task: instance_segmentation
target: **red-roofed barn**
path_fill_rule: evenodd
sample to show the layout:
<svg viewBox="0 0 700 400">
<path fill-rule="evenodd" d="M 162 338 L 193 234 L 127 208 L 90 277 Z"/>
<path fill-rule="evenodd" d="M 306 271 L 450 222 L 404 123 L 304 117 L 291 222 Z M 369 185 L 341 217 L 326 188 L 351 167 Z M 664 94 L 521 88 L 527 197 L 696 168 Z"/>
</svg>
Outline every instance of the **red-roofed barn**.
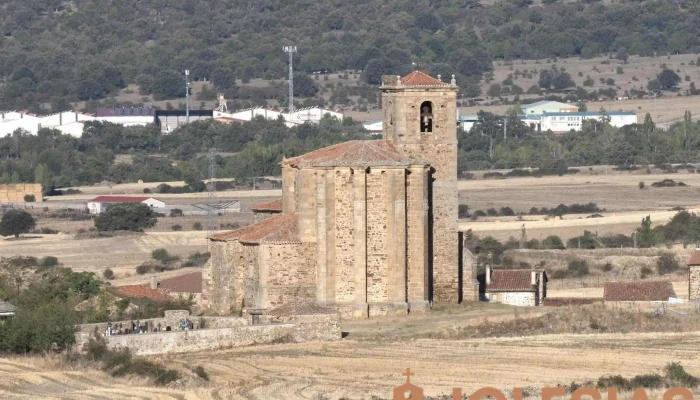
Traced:
<svg viewBox="0 0 700 400">
<path fill-rule="evenodd" d="M 494 302 L 518 306 L 537 306 L 542 305 L 547 293 L 547 283 L 548 279 L 544 270 L 531 269 L 495 270 L 487 267 L 486 272 L 479 277 L 481 292 L 481 299 L 485 301 Z"/>
</svg>

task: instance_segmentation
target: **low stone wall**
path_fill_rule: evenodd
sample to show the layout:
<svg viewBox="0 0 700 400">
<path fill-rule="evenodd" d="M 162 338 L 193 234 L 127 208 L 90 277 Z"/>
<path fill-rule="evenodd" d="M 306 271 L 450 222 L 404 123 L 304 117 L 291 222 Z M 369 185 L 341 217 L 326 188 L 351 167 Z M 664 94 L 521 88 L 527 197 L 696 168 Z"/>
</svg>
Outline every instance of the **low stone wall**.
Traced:
<svg viewBox="0 0 700 400">
<path fill-rule="evenodd" d="M 160 318 L 143 319 L 138 321 L 141 325 L 146 324 L 152 327 L 157 327 L 159 323 L 163 331 L 170 325 L 171 330 L 176 330 L 180 319 L 188 319 L 193 322 L 195 329 L 224 328 L 243 326 L 249 324 L 246 318 L 238 317 L 198 316 L 190 316 L 188 311 L 173 310 L 171 311 L 166 311 L 164 317 Z M 78 331 L 89 333 L 97 332 L 103 334 L 107 327 L 107 322 L 102 323 L 84 324 L 78 326 Z M 121 325 L 125 328 L 131 329 L 131 322 L 137 323 L 137 320 L 126 320 L 122 321 L 111 321 L 113 327 Z"/>
<path fill-rule="evenodd" d="M 109 349 L 129 348 L 135 355 L 148 355 L 193 352 L 231 347 L 276 343 L 341 340 L 340 320 L 338 314 L 314 314 L 312 315 L 294 315 L 283 317 L 277 317 L 262 315 L 258 325 L 249 325 L 245 318 L 229 317 L 189 317 L 193 321 L 202 318 L 207 321 L 204 329 L 134 334 L 113 335 L 104 338 Z M 82 351 L 83 346 L 94 333 L 95 326 L 98 326 L 98 334 L 103 335 L 106 324 L 89 324 L 80 326 L 76 336 L 76 350 Z M 152 321 L 167 320 L 163 319 L 152 319 Z"/>
</svg>

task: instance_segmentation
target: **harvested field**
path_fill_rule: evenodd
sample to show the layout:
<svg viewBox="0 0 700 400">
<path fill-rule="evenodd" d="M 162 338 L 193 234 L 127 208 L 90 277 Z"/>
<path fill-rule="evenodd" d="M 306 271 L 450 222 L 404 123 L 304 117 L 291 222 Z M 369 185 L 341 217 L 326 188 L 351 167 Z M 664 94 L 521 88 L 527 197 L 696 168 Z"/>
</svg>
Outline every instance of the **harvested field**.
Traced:
<svg viewBox="0 0 700 400">
<path fill-rule="evenodd" d="M 345 340 L 336 342 L 269 345 L 192 354 L 157 357 L 152 359 L 181 370 L 200 364 L 210 374 L 211 382 L 205 386 L 166 388 L 147 387 L 142 380 L 106 378 L 101 372 L 75 368 L 57 368 L 57 364 L 37 359 L 27 363 L 15 358 L 0 360 L 0 395 L 4 398 L 64 398 L 91 399 L 95 398 L 192 399 L 313 399 L 322 394 L 329 399 L 369 399 L 374 395 L 381 399 L 390 399 L 391 389 L 406 380 L 400 373 L 409 366 L 415 373 L 411 381 L 424 388 L 427 396 L 448 395 L 453 387 L 462 387 L 466 395 L 485 385 L 507 390 L 513 387 L 538 387 L 579 382 L 609 374 L 631 377 L 637 374 L 659 372 L 668 362 L 681 362 L 689 374 L 700 375 L 700 333 L 639 333 L 553 334 L 536 336 L 464 339 L 411 339 L 409 333 L 417 327 L 421 329 L 440 318 L 431 316 L 426 319 L 415 317 L 389 324 L 398 335 L 390 334 L 354 339 L 352 331 L 375 330 L 379 320 L 360 321 L 348 326 L 350 334 Z M 436 311 L 427 315 L 443 313 L 445 320 L 461 323 L 472 321 L 478 324 L 493 313 L 502 315 L 514 313 L 509 307 L 493 306 L 488 308 Z M 437 327 L 433 330 L 439 334 L 445 328 Z M 491 326 L 499 326 L 500 322 L 487 322 Z"/>
<path fill-rule="evenodd" d="M 521 178 L 459 181 L 460 203 L 469 205 L 470 212 L 492 208 L 510 207 L 516 212 L 528 212 L 531 207 L 553 208 L 560 204 L 588 203 L 593 202 L 605 210 L 600 218 L 586 218 L 590 215 L 565 215 L 563 219 L 545 216 L 524 216 L 522 222 L 515 217 L 503 217 L 481 218 L 476 221 L 461 220 L 460 230 L 471 229 L 479 235 L 491 235 L 502 240 L 512 236 L 519 237 L 523 223 L 530 239 L 540 239 L 553 234 L 558 235 L 565 239 L 581 235 L 584 230 L 597 231 L 600 236 L 622 233 L 628 235 L 639 227 L 643 217 L 650 215 L 653 224 L 664 223 L 676 213 L 672 208 L 683 207 L 691 211 L 700 211 L 700 174 L 681 173 L 665 174 L 648 174 L 644 171 L 602 174 L 600 166 L 591 170 L 583 169 L 580 174 L 559 177 Z M 638 184 L 641 180 L 649 183 L 661 181 L 670 177 L 684 182 L 690 186 L 639 189 Z"/>
</svg>

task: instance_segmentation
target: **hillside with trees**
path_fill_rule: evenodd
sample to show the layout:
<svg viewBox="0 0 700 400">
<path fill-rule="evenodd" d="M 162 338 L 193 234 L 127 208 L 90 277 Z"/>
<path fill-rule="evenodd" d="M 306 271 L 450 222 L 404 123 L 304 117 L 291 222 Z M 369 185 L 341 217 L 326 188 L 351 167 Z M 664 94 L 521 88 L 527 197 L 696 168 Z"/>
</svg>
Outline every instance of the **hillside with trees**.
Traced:
<svg viewBox="0 0 700 400">
<path fill-rule="evenodd" d="M 532 0 L 505 0 L 494 3 L 476 0 L 387 1 L 373 0 L 358 2 L 298 0 L 293 2 L 278 0 L 247 1 L 131 0 L 108 1 L 86 0 L 0 0 L 0 109 L 28 109 L 38 112 L 54 112 L 72 108 L 73 102 L 102 100 L 131 84 L 138 85 L 139 94 L 161 100 L 184 97 L 183 69 L 190 68 L 194 80 L 206 80 L 232 100 L 246 94 L 235 84 L 255 78 L 280 79 L 286 75 L 286 57 L 281 46 L 294 43 L 301 50 L 296 56 L 296 70 L 307 74 L 319 71 L 360 71 L 363 82 L 374 86 L 383 73 L 402 74 L 417 68 L 446 77 L 457 74 L 463 95 L 478 96 L 481 76 L 492 69 L 492 60 L 535 59 L 551 57 L 592 57 L 608 52 L 623 60 L 630 55 L 645 55 L 696 52 L 700 47 L 700 7 L 692 0 L 669 2 L 658 0 L 609 3 L 593 0 L 570 2 L 546 0 L 534 5 Z M 316 96 L 316 89 L 307 82 L 300 96 Z M 270 95 L 283 98 L 283 89 Z"/>
</svg>

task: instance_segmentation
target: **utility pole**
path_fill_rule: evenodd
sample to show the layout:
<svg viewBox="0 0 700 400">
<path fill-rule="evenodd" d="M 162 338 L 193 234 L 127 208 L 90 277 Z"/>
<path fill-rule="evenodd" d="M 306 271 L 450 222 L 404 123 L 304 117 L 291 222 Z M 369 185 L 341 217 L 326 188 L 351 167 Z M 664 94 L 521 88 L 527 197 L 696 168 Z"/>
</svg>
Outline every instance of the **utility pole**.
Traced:
<svg viewBox="0 0 700 400">
<path fill-rule="evenodd" d="M 503 135 L 504 142 L 506 141 L 507 137 L 506 130 L 507 132 L 507 117 L 508 116 L 504 117 L 504 128 Z"/>
<path fill-rule="evenodd" d="M 283 46 L 283 51 L 289 55 L 289 91 L 288 98 L 289 100 L 288 113 L 292 113 L 294 108 L 293 99 L 293 56 L 297 51 L 297 46 Z"/>
<path fill-rule="evenodd" d="M 185 70 L 186 84 L 186 122 L 189 123 L 189 106 L 190 90 L 189 75 L 190 71 L 187 69 Z"/>
</svg>

